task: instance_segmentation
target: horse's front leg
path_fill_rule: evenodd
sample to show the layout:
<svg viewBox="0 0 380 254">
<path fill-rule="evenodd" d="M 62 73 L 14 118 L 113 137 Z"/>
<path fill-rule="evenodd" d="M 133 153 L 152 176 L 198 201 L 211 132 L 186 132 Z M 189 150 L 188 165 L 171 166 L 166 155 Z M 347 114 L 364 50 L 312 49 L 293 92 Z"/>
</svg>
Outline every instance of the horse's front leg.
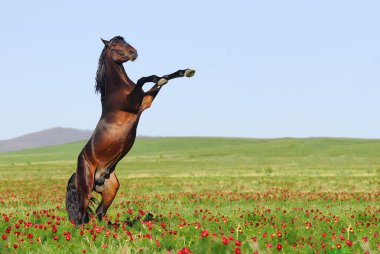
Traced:
<svg viewBox="0 0 380 254">
<path fill-rule="evenodd" d="M 170 80 L 175 78 L 184 77 L 190 77 L 194 76 L 195 72 L 195 70 L 189 69 L 185 69 L 183 70 L 179 70 L 171 74 L 165 75 L 161 77 L 154 75 L 149 76 L 140 78 L 137 82 L 137 86 L 141 87 L 146 83 L 151 82 L 156 84 L 158 86 L 154 88 L 156 89 L 156 90 L 160 88 L 164 85 Z M 151 91 L 153 88 L 150 90 Z"/>
<path fill-rule="evenodd" d="M 190 69 L 187 69 L 183 70 L 179 70 L 171 74 L 165 75 L 161 77 L 154 75 L 146 77 L 144 77 L 138 80 L 137 85 L 144 86 L 142 85 L 148 82 L 152 82 L 156 84 L 148 91 L 144 93 L 144 96 L 138 113 L 142 113 L 145 109 L 149 108 L 163 85 L 165 85 L 168 81 L 169 80 L 176 78 L 183 77 L 190 77 L 194 76 L 195 72 L 195 70 Z"/>
<path fill-rule="evenodd" d="M 160 87 L 164 85 L 168 82 L 168 80 L 164 78 L 156 76 L 157 75 L 150 75 L 152 76 L 143 77 L 138 80 L 136 84 L 138 86 L 136 87 L 142 88 L 143 85 L 149 82 L 153 83 L 158 84 L 159 88 Z"/>
</svg>

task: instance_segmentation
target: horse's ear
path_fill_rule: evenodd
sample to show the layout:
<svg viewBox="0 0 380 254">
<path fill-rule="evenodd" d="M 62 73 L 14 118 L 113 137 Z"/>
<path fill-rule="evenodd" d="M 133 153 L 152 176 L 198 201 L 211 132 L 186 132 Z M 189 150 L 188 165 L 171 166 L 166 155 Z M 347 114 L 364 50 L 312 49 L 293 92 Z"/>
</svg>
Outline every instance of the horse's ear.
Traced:
<svg viewBox="0 0 380 254">
<path fill-rule="evenodd" d="M 101 39 L 105 46 L 108 46 L 109 42 L 110 41 L 105 40 L 101 38 Z"/>
</svg>

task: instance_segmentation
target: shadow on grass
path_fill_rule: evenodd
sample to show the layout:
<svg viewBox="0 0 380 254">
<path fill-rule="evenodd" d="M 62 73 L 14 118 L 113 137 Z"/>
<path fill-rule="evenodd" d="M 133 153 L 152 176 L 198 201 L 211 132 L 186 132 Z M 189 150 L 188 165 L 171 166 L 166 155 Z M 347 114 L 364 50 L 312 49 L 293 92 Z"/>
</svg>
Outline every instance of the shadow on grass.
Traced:
<svg viewBox="0 0 380 254">
<path fill-rule="evenodd" d="M 157 221 L 151 213 L 147 213 L 143 219 L 140 214 L 137 216 L 133 218 L 127 217 L 128 218 L 124 221 L 121 221 L 117 223 L 113 223 L 110 221 L 108 221 L 108 226 L 110 227 L 117 228 L 123 225 L 128 225 L 126 226 L 132 227 L 138 222 L 142 222 L 153 221 Z"/>
</svg>

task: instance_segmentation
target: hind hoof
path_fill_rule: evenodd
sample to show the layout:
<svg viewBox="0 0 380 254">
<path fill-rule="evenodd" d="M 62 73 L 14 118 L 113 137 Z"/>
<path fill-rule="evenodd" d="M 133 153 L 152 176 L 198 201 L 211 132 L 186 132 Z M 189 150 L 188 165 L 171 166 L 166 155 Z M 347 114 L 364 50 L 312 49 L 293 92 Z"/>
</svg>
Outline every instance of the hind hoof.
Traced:
<svg viewBox="0 0 380 254">
<path fill-rule="evenodd" d="M 189 69 L 186 70 L 184 75 L 187 77 L 193 77 L 195 73 L 195 70 Z"/>
</svg>

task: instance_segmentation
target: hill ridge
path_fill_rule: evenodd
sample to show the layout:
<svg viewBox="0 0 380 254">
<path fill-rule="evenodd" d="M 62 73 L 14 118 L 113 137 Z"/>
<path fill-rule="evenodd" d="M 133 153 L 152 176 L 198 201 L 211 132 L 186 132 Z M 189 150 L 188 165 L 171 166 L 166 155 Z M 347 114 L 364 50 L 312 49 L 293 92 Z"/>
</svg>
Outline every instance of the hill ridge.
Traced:
<svg viewBox="0 0 380 254">
<path fill-rule="evenodd" d="M 30 148 L 34 148 L 48 146 L 57 145 L 89 139 L 92 135 L 92 131 L 88 130 L 84 130 L 72 128 L 60 127 L 51 128 L 35 132 L 23 135 L 10 139 L 4 140 L 0 140 L 0 152 L 7 152 L 21 150 Z"/>
</svg>

